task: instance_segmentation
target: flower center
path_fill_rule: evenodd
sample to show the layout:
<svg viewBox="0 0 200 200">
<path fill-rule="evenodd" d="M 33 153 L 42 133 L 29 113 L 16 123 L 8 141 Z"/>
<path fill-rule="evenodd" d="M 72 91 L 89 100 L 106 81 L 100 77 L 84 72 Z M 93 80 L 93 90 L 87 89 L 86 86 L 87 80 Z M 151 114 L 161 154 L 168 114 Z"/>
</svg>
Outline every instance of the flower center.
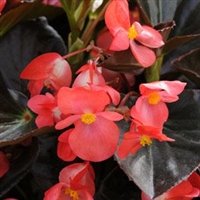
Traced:
<svg viewBox="0 0 200 200">
<path fill-rule="evenodd" d="M 79 200 L 79 193 L 77 191 L 73 190 L 70 188 L 66 188 L 65 190 L 65 194 L 72 198 L 72 200 Z"/>
<path fill-rule="evenodd" d="M 96 115 L 92 113 L 84 113 L 86 114 L 82 114 L 81 117 L 81 121 L 86 124 L 88 124 L 88 125 L 93 123 L 93 121 L 94 123 L 96 119 Z"/>
<path fill-rule="evenodd" d="M 137 37 L 138 33 L 134 25 L 133 25 L 129 28 L 128 37 L 128 38 L 133 40 Z"/>
<path fill-rule="evenodd" d="M 149 136 L 143 135 L 140 139 L 140 144 L 143 146 L 148 145 L 148 146 L 152 144 L 152 141 Z"/>
<path fill-rule="evenodd" d="M 158 92 L 153 92 L 149 94 L 148 99 L 148 103 L 152 105 L 154 105 L 158 104 L 160 100 L 160 96 Z"/>
</svg>

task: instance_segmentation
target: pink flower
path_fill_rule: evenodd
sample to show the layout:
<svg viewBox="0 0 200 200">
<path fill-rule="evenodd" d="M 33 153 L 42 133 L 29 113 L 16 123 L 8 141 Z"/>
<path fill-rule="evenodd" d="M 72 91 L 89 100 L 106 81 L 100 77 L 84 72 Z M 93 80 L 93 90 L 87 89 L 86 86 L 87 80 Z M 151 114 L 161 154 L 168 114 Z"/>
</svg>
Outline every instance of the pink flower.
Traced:
<svg viewBox="0 0 200 200">
<path fill-rule="evenodd" d="M 62 113 L 69 116 L 65 119 L 60 121 L 56 124 L 56 129 L 63 129 L 74 123 L 75 127 L 70 134 L 68 140 L 70 147 L 74 154 L 81 158 L 85 160 L 96 161 L 101 161 L 106 159 L 113 155 L 116 149 L 119 136 L 119 130 L 117 126 L 113 121 L 121 120 L 123 116 L 115 112 L 105 111 L 105 109 L 110 103 L 110 99 L 108 95 L 103 91 L 96 91 L 88 90 L 84 88 L 70 88 L 62 87 L 58 93 L 58 106 Z"/>
<path fill-rule="evenodd" d="M 95 179 L 94 171 L 92 167 L 89 162 L 86 162 L 82 163 L 78 163 L 72 164 L 62 169 L 59 176 L 59 183 L 55 185 L 49 189 L 45 192 L 45 195 L 43 200 L 93 200 L 92 196 L 93 196 L 95 192 L 94 177 Z"/>
<path fill-rule="evenodd" d="M 49 93 L 44 94 L 46 95 L 37 95 L 31 98 L 28 102 L 28 107 L 34 112 L 38 114 L 38 115 L 36 118 L 35 122 L 38 128 L 40 128 L 46 126 L 53 126 L 57 121 L 61 120 L 61 113 L 57 105 L 57 102 L 55 97 Z"/>
<path fill-rule="evenodd" d="M 69 141 L 69 136 L 73 130 L 74 129 L 70 129 L 64 132 L 58 137 L 58 141 L 57 154 L 59 158 L 65 161 L 73 161 L 76 157 L 76 156 L 72 151 L 69 145 L 68 139 Z"/>
<path fill-rule="evenodd" d="M 120 99 L 120 95 L 118 91 L 107 85 L 104 78 L 97 67 L 95 62 L 90 60 L 87 64 L 81 67 L 77 72 L 77 73 L 81 72 L 80 73 L 75 79 L 72 87 L 74 88 L 77 87 L 83 87 L 94 90 L 95 91 L 104 91 L 109 95 L 111 99 L 113 104 L 116 105 L 119 103 Z"/>
<path fill-rule="evenodd" d="M 128 156 L 129 154 L 130 153 L 134 155 L 139 149 L 147 145 L 148 146 L 152 145 L 152 139 L 155 139 L 161 141 L 159 142 L 166 141 L 174 141 L 174 139 L 169 138 L 164 134 L 162 132 L 162 128 L 147 126 L 138 126 L 136 129 L 135 124 L 132 124 L 132 125 L 129 132 L 124 133 L 124 137 L 119 147 L 118 152 L 118 157 L 122 159 Z"/>
<path fill-rule="evenodd" d="M 0 16 L 1 14 L 1 13 L 6 3 L 6 0 L 0 0 Z"/>
<path fill-rule="evenodd" d="M 165 102 L 168 103 L 173 102 L 178 100 L 178 96 L 183 90 L 186 84 L 179 81 L 158 81 L 150 83 L 142 84 L 139 87 L 141 95 L 137 100 L 136 103 L 131 109 L 130 113 L 132 117 L 133 117 L 135 121 L 138 121 L 144 125 L 151 126 L 156 126 L 160 127 L 164 125 L 162 124 L 167 120 L 169 112 Z"/>
<path fill-rule="evenodd" d="M 5 154 L 1 151 L 0 152 L 0 178 L 4 176 L 9 170 L 10 166 L 10 163 L 8 159 Z"/>
<path fill-rule="evenodd" d="M 71 82 L 71 78 L 72 74 L 71 69 L 67 61 L 62 58 L 59 54 L 55 53 L 47 53 L 37 57 L 29 63 L 25 69 L 21 72 L 20 78 L 30 80 L 28 87 L 32 97 L 33 95 L 39 94 L 44 86 L 53 90 L 57 92 L 61 87 L 65 86 L 69 86 Z"/>
<path fill-rule="evenodd" d="M 105 21 L 106 25 L 113 37 L 114 37 L 109 50 L 120 51 L 125 50 L 130 47 L 132 53 L 138 62 L 144 67 L 149 67 L 155 62 L 156 58 L 155 53 L 149 48 L 158 48 L 164 45 L 162 38 L 159 32 L 152 28 L 147 26 L 141 26 L 137 21 L 131 24 L 127 0 L 112 0 L 108 6 L 105 15 Z"/>
<path fill-rule="evenodd" d="M 196 197 L 200 197 L 200 176 L 195 172 L 193 172 L 189 177 L 188 179 L 183 181 L 179 184 L 168 191 L 162 195 L 161 194 L 160 199 L 165 200 L 191 200 Z M 142 200 L 151 200 L 151 198 L 149 196 L 142 192 Z"/>
</svg>

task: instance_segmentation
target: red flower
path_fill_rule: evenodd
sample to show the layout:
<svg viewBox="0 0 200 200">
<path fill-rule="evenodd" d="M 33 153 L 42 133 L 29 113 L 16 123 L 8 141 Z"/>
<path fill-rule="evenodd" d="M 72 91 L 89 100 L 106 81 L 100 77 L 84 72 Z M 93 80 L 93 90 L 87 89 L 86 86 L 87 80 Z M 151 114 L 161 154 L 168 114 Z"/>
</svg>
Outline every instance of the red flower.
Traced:
<svg viewBox="0 0 200 200">
<path fill-rule="evenodd" d="M 188 179 L 183 181 L 179 184 L 168 191 L 162 195 L 160 197 L 164 200 L 191 200 L 196 197 L 200 197 L 200 176 L 195 172 L 193 172 L 189 177 Z M 142 192 L 142 200 L 151 200 L 151 198 L 146 195 L 146 194 Z"/>
<path fill-rule="evenodd" d="M 58 121 L 61 119 L 61 113 L 57 105 L 56 98 L 52 95 L 49 93 L 44 94 L 46 95 L 37 95 L 31 98 L 28 102 L 28 107 L 34 112 L 38 114 L 38 115 L 36 118 L 35 122 L 38 128 L 40 128 L 46 126 L 52 126 Z"/>
<path fill-rule="evenodd" d="M 117 126 L 113 121 L 121 120 L 124 117 L 116 112 L 104 111 L 106 107 L 110 104 L 110 99 L 108 95 L 103 91 L 96 91 L 88 90 L 84 88 L 66 88 L 62 87 L 58 93 L 58 106 L 63 114 L 68 115 L 66 119 L 59 121 L 56 125 L 56 129 L 62 129 L 74 123 L 75 127 L 72 131 L 69 136 L 69 144 L 74 154 L 81 158 L 85 160 L 96 161 L 101 161 L 106 159 L 113 155 L 116 149 L 119 136 L 119 130 Z"/>
<path fill-rule="evenodd" d="M 108 6 L 105 15 L 105 22 L 107 27 L 113 36 L 114 37 L 111 45 L 109 50 L 119 51 L 126 50 L 130 47 L 132 53 L 138 62 L 144 67 L 148 67 L 152 65 L 155 61 L 156 57 L 154 52 L 149 48 L 157 48 L 163 46 L 164 44 L 162 37 L 159 32 L 152 28 L 147 26 L 142 26 L 137 22 L 132 23 L 131 25 L 130 18 L 127 0 L 112 0 Z"/>
<path fill-rule="evenodd" d="M 5 154 L 1 151 L 0 152 L 0 178 L 4 176 L 8 171 L 10 167 L 10 164 L 8 159 Z"/>
<path fill-rule="evenodd" d="M 77 87 L 83 87 L 94 90 L 95 91 L 105 91 L 110 97 L 114 105 L 116 105 L 119 103 L 120 99 L 120 94 L 114 89 L 106 84 L 105 80 L 101 73 L 98 70 L 95 62 L 93 61 L 89 61 L 88 64 L 85 65 L 80 68 L 77 72 L 77 73 L 81 72 L 77 77 L 74 82 L 72 87 L 74 88 Z"/>
<path fill-rule="evenodd" d="M 1 11 L 2 11 L 6 3 L 6 0 L 0 0 L 0 14 L 1 16 Z"/>
<path fill-rule="evenodd" d="M 95 177 L 93 168 L 92 167 L 89 162 L 85 162 L 83 163 L 78 163 L 72 164 L 62 169 L 59 176 L 59 183 L 55 185 L 49 189 L 45 192 L 44 200 L 93 200 L 92 196 L 93 196 L 95 192 L 94 177 Z"/>
<path fill-rule="evenodd" d="M 156 126 L 160 127 L 164 125 L 162 124 L 167 120 L 169 111 L 165 103 L 166 102 L 168 103 L 173 102 L 178 100 L 178 96 L 183 90 L 186 84 L 179 81 L 158 81 L 156 82 L 148 83 L 140 85 L 140 92 L 142 96 L 141 96 L 137 99 L 136 103 L 131 109 L 130 113 L 134 120 L 138 121 L 144 125 L 151 126 Z"/>
<path fill-rule="evenodd" d="M 55 53 L 47 53 L 37 57 L 29 63 L 25 69 L 21 72 L 20 78 L 30 80 L 28 87 L 32 97 L 33 95 L 39 94 L 44 86 L 53 90 L 54 91 L 58 91 L 61 87 L 65 86 L 69 86 L 71 82 L 71 78 L 72 74 L 71 69 L 67 61 L 62 58 L 59 54 Z"/>
<path fill-rule="evenodd" d="M 76 157 L 76 156 L 72 151 L 69 145 L 68 139 L 70 134 L 71 133 L 73 129 L 70 129 L 68 130 L 63 133 L 58 137 L 58 141 L 57 154 L 59 158 L 65 161 L 73 161 Z"/>
<path fill-rule="evenodd" d="M 132 153 L 133 155 L 141 148 L 147 145 L 148 146 L 152 144 L 152 139 L 156 139 L 160 141 L 174 141 L 173 139 L 169 138 L 161 132 L 162 130 L 162 128 L 147 126 L 138 126 L 137 129 L 133 123 L 132 125 L 129 132 L 127 132 L 124 134 L 124 138 L 121 143 L 118 150 L 118 154 L 119 158 L 123 158 L 127 157 L 129 153 Z"/>
</svg>

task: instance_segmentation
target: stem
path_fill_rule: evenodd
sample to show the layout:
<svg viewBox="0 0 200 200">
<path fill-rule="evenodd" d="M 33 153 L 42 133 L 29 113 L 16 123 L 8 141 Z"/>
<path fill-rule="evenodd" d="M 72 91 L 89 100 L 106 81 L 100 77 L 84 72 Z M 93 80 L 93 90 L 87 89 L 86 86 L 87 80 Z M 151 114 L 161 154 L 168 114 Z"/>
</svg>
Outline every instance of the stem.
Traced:
<svg viewBox="0 0 200 200">
<path fill-rule="evenodd" d="M 100 12 L 96 19 L 89 22 L 92 22 L 90 23 L 89 24 L 86 28 L 81 38 L 82 42 L 83 40 L 86 45 L 90 39 L 91 36 L 96 26 L 104 14 L 107 7 L 107 6 L 110 2 L 108 1 Z"/>
<path fill-rule="evenodd" d="M 90 51 L 93 47 L 93 45 L 91 44 L 87 46 L 87 47 L 76 51 L 68 54 L 64 56 L 63 55 L 63 59 L 66 59 L 73 56 L 81 53 L 85 51 Z"/>
<path fill-rule="evenodd" d="M 154 64 L 150 67 L 145 70 L 145 74 L 146 80 L 147 82 L 151 82 L 158 81 L 160 78 L 160 73 L 161 67 L 163 60 L 163 55 L 162 55 L 160 56 L 159 56 Z"/>
</svg>

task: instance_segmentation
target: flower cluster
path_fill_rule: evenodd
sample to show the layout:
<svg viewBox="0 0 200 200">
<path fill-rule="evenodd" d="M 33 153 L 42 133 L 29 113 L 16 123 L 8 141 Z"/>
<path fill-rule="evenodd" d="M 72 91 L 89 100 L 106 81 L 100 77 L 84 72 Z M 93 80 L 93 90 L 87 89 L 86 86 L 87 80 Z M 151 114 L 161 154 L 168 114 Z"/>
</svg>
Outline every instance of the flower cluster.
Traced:
<svg viewBox="0 0 200 200">
<path fill-rule="evenodd" d="M 59 176 L 59 182 L 45 192 L 44 200 L 92 200 L 95 193 L 95 189 L 94 180 L 95 176 L 94 171 L 90 162 L 100 162 L 109 158 L 115 154 L 119 159 L 126 159 L 127 156 L 134 156 L 142 147 L 153 145 L 153 140 L 157 140 L 161 142 L 176 142 L 173 138 L 168 137 L 163 131 L 164 123 L 168 120 L 169 112 L 167 104 L 179 100 L 178 96 L 184 89 L 187 84 L 179 81 L 167 81 L 163 80 L 147 83 L 143 83 L 139 85 L 140 94 L 135 103 L 132 107 L 125 111 L 119 106 L 121 99 L 120 91 L 121 87 L 111 87 L 113 80 L 107 82 L 105 76 L 105 69 L 99 65 L 101 56 L 95 54 L 93 58 L 89 58 L 87 62 L 79 68 L 74 77 L 71 68 L 66 58 L 55 52 L 50 52 L 41 55 L 33 59 L 20 74 L 20 78 L 29 80 L 28 87 L 30 94 L 30 98 L 27 104 L 32 111 L 37 114 L 35 122 L 38 128 L 49 126 L 53 126 L 56 130 L 63 131 L 58 137 L 57 154 L 60 159 L 67 162 L 74 161 L 77 157 L 85 162 L 71 164 L 61 170 Z M 161 48 L 164 44 L 163 38 L 159 32 L 151 27 L 141 24 L 130 16 L 127 0 L 111 0 L 107 8 L 105 14 L 105 23 L 109 33 L 110 46 L 107 52 L 112 53 L 116 51 L 121 51 L 129 49 L 141 68 L 144 69 L 151 66 L 156 62 L 157 56 L 154 49 Z M 165 194 L 165 199 L 170 199 L 176 197 L 196 197 L 200 195 L 199 178 L 195 173 Z M 127 118 L 127 114 L 130 124 L 130 129 L 126 132 L 121 134 L 124 136 L 120 142 L 120 130 L 116 122 Z M 0 162 L 5 164 L 0 166 L 0 177 L 4 175 L 9 169 L 9 164 L 4 154 L 0 151 Z M 43 1 L 44 4 L 52 4 L 58 6 L 62 6 L 56 1 Z M 184 187 L 191 188 L 182 195 L 179 191 Z M 127 81 L 134 82 L 133 76 L 130 77 L 126 74 Z M 146 200 L 150 198 L 142 192 L 142 199 Z M 120 74 L 111 74 L 115 77 L 122 78 Z M 3 8 L 3 4 L 0 4 L 0 12 Z"/>
</svg>

